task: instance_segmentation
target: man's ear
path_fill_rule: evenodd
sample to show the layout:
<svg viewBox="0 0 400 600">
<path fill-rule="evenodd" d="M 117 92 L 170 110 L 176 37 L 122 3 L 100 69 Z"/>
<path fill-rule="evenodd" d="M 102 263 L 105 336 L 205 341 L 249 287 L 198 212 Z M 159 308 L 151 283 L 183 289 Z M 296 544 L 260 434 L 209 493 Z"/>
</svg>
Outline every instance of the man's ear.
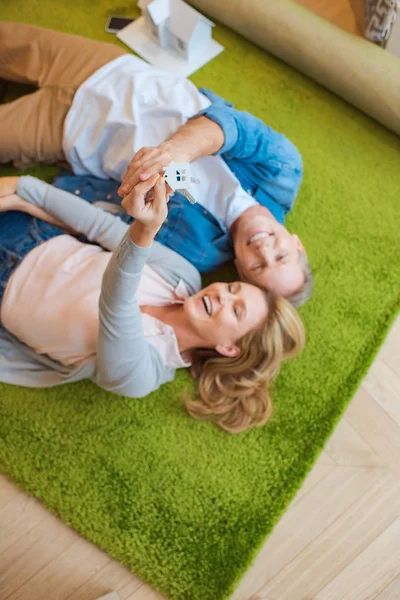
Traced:
<svg viewBox="0 0 400 600">
<path fill-rule="evenodd" d="M 236 357 L 240 355 L 240 349 L 238 346 L 234 345 L 228 345 L 218 344 L 215 349 L 220 354 L 227 357 Z"/>
<path fill-rule="evenodd" d="M 306 251 L 302 243 L 296 234 L 292 234 L 294 239 L 295 239 L 296 245 L 298 250 L 302 251 L 302 252 L 306 253 Z"/>
</svg>

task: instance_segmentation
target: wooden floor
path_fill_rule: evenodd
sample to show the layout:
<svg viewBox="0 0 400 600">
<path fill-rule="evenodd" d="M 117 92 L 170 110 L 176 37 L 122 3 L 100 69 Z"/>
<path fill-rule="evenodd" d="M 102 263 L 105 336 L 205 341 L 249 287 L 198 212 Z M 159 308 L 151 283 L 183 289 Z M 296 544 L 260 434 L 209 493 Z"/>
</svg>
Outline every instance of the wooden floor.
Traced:
<svg viewBox="0 0 400 600">
<path fill-rule="evenodd" d="M 303 486 L 233 596 L 233 600 L 400 600 L 400 322 L 399 318 L 359 391 Z M 4 477 L 0 479 L 0 600 L 93 600 L 110 591 L 117 591 L 122 600 L 156 600 L 162 597 L 117 563 L 47 512 L 38 502 L 19 490 Z M 354 4 L 344 0 L 301 0 L 304 4 L 349 30 L 358 33 L 358 22 L 353 12 Z"/>
<path fill-rule="evenodd" d="M 297 3 L 302 5 L 322 17 L 334 23 L 339 27 L 357 35 L 362 35 L 364 27 L 364 0 L 296 0 Z"/>
</svg>

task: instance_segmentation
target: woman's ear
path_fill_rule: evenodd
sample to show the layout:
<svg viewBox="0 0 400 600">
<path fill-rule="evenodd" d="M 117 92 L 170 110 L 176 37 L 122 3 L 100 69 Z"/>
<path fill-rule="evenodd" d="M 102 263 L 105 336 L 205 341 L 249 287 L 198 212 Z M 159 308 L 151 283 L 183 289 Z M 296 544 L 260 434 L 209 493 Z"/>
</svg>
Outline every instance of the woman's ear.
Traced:
<svg viewBox="0 0 400 600">
<path fill-rule="evenodd" d="M 234 345 L 226 345 L 218 344 L 215 349 L 220 354 L 227 357 L 236 357 L 240 355 L 240 349 L 238 346 Z"/>
</svg>

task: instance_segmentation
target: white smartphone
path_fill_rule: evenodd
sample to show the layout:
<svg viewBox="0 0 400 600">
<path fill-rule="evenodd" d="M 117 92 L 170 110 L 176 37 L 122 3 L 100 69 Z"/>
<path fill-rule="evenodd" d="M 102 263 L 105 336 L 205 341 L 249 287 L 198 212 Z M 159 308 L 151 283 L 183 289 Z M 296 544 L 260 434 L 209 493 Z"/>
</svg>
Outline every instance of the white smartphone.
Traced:
<svg viewBox="0 0 400 600">
<path fill-rule="evenodd" d="M 110 15 L 108 18 L 105 28 L 106 31 L 112 33 L 116 33 L 128 25 L 136 19 Z"/>
</svg>

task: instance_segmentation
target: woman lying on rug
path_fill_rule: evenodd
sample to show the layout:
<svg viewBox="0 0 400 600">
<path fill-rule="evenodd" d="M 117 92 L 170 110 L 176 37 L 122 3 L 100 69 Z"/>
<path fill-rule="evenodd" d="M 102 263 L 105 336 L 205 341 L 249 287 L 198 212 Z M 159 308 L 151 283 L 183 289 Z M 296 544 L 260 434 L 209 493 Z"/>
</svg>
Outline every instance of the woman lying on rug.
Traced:
<svg viewBox="0 0 400 600">
<path fill-rule="evenodd" d="M 197 418 L 210 419 L 226 430 L 236 432 L 265 423 L 271 411 L 268 387 L 278 372 L 281 361 L 298 354 L 304 345 L 304 329 L 298 314 L 288 301 L 274 297 L 255 286 L 241 282 L 212 284 L 200 291 L 201 284 L 199 272 L 183 257 L 153 241 L 167 214 L 168 193 L 164 179 L 156 176 L 136 186 L 123 202 L 124 209 L 136 220 L 131 225 L 75 196 L 29 176 L 0 179 L 0 336 L 0 381 L 34 387 L 46 387 L 88 378 L 104 389 L 129 397 L 143 397 L 174 377 L 175 369 L 192 365 L 192 373 L 198 379 L 200 400 L 186 403 L 190 414 Z M 146 193 L 154 187 L 153 201 L 145 202 Z"/>
</svg>

